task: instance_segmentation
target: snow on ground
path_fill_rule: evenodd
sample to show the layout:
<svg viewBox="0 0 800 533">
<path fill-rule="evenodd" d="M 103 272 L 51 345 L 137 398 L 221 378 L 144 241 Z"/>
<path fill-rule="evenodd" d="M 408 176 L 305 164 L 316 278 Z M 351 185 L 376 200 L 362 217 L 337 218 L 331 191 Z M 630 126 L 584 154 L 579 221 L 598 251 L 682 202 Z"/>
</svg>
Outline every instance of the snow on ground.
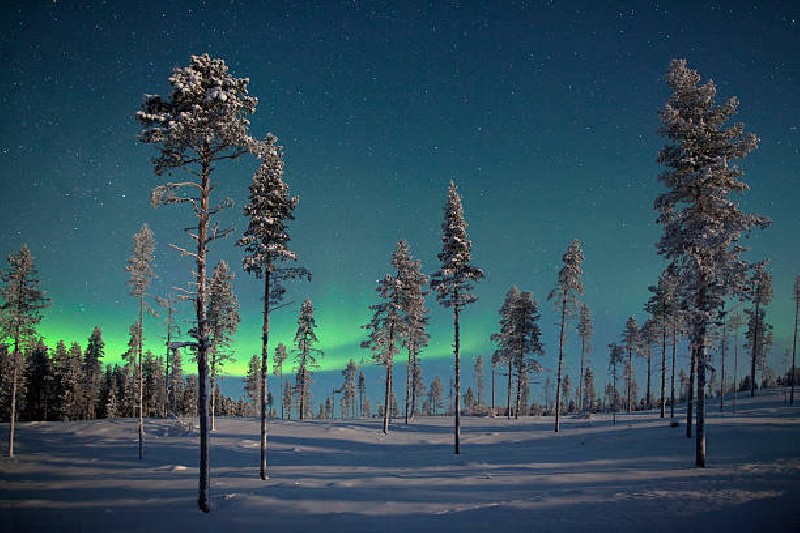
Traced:
<svg viewBox="0 0 800 533">
<path fill-rule="evenodd" d="M 591 420 L 565 419 L 560 434 L 553 434 L 553 417 L 514 420 L 463 418 L 462 455 L 452 454 L 452 418 L 426 418 L 392 425 L 390 436 L 381 435 L 381 420 L 319 421 L 274 421 L 269 424 L 269 481 L 258 480 L 259 426 L 257 419 L 219 419 L 212 443 L 212 514 L 205 515 L 196 510 L 198 437 L 168 419 L 146 421 L 145 459 L 137 460 L 136 420 L 19 424 L 15 459 L 0 459 L 0 531 L 255 531 L 482 531 L 513 526 L 540 531 L 753 531 L 799 531 L 800 523 L 800 406 L 787 407 L 781 393 L 739 401 L 737 415 L 719 414 L 718 399 L 709 400 L 708 468 L 694 468 L 694 439 L 686 439 L 684 419 L 678 429 L 652 414 L 620 415 L 613 426 L 610 416 L 596 416 Z M 0 433 L 5 447 L 8 425 Z"/>
</svg>

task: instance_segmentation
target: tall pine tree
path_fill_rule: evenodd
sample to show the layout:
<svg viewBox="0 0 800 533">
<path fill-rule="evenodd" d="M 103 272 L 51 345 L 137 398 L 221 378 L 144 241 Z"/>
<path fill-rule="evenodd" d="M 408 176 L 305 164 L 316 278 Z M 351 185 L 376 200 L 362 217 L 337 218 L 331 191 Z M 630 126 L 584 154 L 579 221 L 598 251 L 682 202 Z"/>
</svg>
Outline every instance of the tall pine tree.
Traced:
<svg viewBox="0 0 800 533">
<path fill-rule="evenodd" d="M 455 184 L 451 180 L 448 191 L 448 201 L 444 208 L 445 219 L 442 225 L 443 234 L 442 236 L 443 250 L 437 255 L 442 267 L 431 276 L 431 287 L 436 293 L 436 297 L 440 304 L 453 310 L 456 402 L 455 413 L 454 452 L 460 454 L 460 343 L 459 318 L 464 307 L 476 301 L 477 297 L 472 294 L 472 284 L 481 280 L 484 276 L 482 270 L 472 265 L 471 249 L 472 244 L 467 235 L 467 223 L 464 216 L 461 197 L 457 191 Z"/>
<path fill-rule="evenodd" d="M 667 85 L 672 93 L 660 114 L 661 124 L 660 132 L 670 143 L 659 153 L 658 162 L 667 168 L 658 178 L 668 190 L 655 198 L 654 207 L 659 213 L 658 222 L 665 228 L 657 245 L 659 253 L 675 265 L 684 302 L 691 343 L 697 359 L 698 385 L 695 465 L 705 467 L 706 450 L 704 398 L 708 330 L 726 297 L 734 293 L 743 285 L 748 265 L 741 256 L 744 249 L 738 242 L 753 229 L 766 227 L 770 221 L 765 217 L 744 213 L 730 197 L 746 192 L 749 186 L 741 180 L 742 170 L 731 162 L 744 157 L 757 147 L 758 139 L 754 134 L 745 134 L 743 123 L 727 124 L 738 108 L 738 100 L 734 97 L 721 104 L 716 103 L 716 86 L 711 80 L 700 86 L 700 75 L 687 66 L 685 59 L 671 61 L 667 74 Z"/>
</svg>

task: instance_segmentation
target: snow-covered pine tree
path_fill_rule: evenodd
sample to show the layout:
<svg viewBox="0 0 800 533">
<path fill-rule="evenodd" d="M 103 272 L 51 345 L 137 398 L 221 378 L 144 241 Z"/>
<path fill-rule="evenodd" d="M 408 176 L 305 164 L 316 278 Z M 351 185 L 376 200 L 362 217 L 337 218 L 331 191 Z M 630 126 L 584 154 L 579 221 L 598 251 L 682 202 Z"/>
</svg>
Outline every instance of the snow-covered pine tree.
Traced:
<svg viewBox="0 0 800 533">
<path fill-rule="evenodd" d="M 648 287 L 648 289 L 652 294 L 645 306 L 645 310 L 650 314 L 652 324 L 655 329 L 654 336 L 661 348 L 661 377 L 660 400 L 660 417 L 665 419 L 666 413 L 666 357 L 669 332 L 672 324 L 677 318 L 678 311 L 677 288 L 678 281 L 675 277 L 672 268 L 666 268 L 659 277 L 657 285 Z M 674 360 L 673 362 L 673 378 L 674 376 Z M 672 402 L 674 403 L 674 396 Z"/>
<path fill-rule="evenodd" d="M 280 303 L 285 291 L 282 284 L 285 280 L 305 277 L 310 280 L 310 272 L 303 267 L 287 267 L 287 263 L 297 261 L 296 254 L 288 248 L 289 238 L 287 221 L 294 219 L 294 213 L 299 197 L 289 196 L 288 187 L 282 178 L 284 168 L 283 148 L 277 144 L 278 140 L 276 136 L 268 134 L 263 144 L 262 161 L 250 184 L 249 204 L 244 207 L 244 213 L 249 219 L 248 227 L 237 244 L 245 248 L 243 267 L 245 271 L 264 281 L 261 346 L 261 388 L 260 409 L 261 443 L 260 475 L 262 480 L 267 480 L 266 462 L 267 420 L 266 402 L 268 366 L 268 349 L 270 306 Z"/>
<path fill-rule="evenodd" d="M 259 405 L 260 389 L 260 385 L 261 381 L 260 376 L 261 359 L 258 354 L 253 354 L 249 360 L 247 373 L 244 386 L 244 391 L 248 402 L 254 406 Z M 259 409 L 254 409 L 254 411 L 261 410 Z"/>
<path fill-rule="evenodd" d="M 584 388 L 583 388 L 585 400 L 582 400 L 584 407 L 584 412 L 592 412 L 595 406 L 596 398 L 594 375 L 590 366 L 587 366 L 584 374 Z"/>
<path fill-rule="evenodd" d="M 398 244 L 392 260 L 401 289 L 399 303 L 402 312 L 400 325 L 402 341 L 408 352 L 406 388 L 405 423 L 413 417 L 416 401 L 413 386 L 415 375 L 419 367 L 419 353 L 428 343 L 430 337 L 427 332 L 428 316 L 429 311 L 424 304 L 428 293 L 426 287 L 430 278 L 421 272 L 421 263 L 411 255 L 408 244 L 405 240 L 401 240 Z"/>
<path fill-rule="evenodd" d="M 721 104 L 716 103 L 716 86 L 711 80 L 699 86 L 700 74 L 688 67 L 685 59 L 674 59 L 669 66 L 666 83 L 672 93 L 660 114 L 661 124 L 660 133 L 671 142 L 659 153 L 657 161 L 668 168 L 657 177 L 668 189 L 653 202 L 664 231 L 657 245 L 659 254 L 675 263 L 686 311 L 689 333 L 698 361 L 698 388 L 696 456 L 694 461 L 699 468 L 705 466 L 705 403 L 704 399 L 707 332 L 725 297 L 734 294 L 743 285 L 748 265 L 741 256 L 745 248 L 738 242 L 755 228 L 765 228 L 769 223 L 768 218 L 742 212 L 737 202 L 731 201 L 731 195 L 745 193 L 749 186 L 740 179 L 744 172 L 732 162 L 744 157 L 757 147 L 758 139 L 754 134 L 745 134 L 742 123 L 727 124 L 738 108 L 738 100 L 734 97 Z"/>
<path fill-rule="evenodd" d="M 143 224 L 139 232 L 134 234 L 132 251 L 125 268 L 130 275 L 128 283 L 130 290 L 130 295 L 138 299 L 139 306 L 137 323 L 140 329 L 143 325 L 143 318 L 145 307 L 145 297 L 147 289 L 155 275 L 152 268 L 153 256 L 155 248 L 155 243 L 153 235 L 147 224 Z M 139 442 L 138 449 L 139 459 L 143 458 L 143 408 L 142 353 L 143 331 L 140 330 L 138 336 L 138 346 L 136 347 L 139 372 L 138 392 L 139 404 L 139 413 L 138 434 Z"/>
<path fill-rule="evenodd" d="M 366 382 L 365 377 L 363 371 L 359 371 L 357 388 L 358 392 L 359 399 L 358 408 L 358 417 L 364 417 L 364 404 L 366 392 Z"/>
<path fill-rule="evenodd" d="M 238 300 L 233 289 L 234 276 L 225 260 L 221 260 L 215 267 L 208 285 L 208 304 L 207 317 L 210 333 L 209 358 L 209 380 L 210 386 L 213 390 L 218 374 L 222 372 L 222 368 L 226 362 L 234 360 L 231 345 L 231 338 L 236 332 L 240 321 Z M 211 432 L 215 431 L 215 403 L 212 398 L 210 405 L 211 423 Z"/>
<path fill-rule="evenodd" d="M 767 330 L 765 306 L 772 301 L 772 277 L 763 264 L 759 264 L 755 268 L 749 281 L 748 290 L 753 307 L 744 311 L 748 318 L 748 329 L 746 333 L 747 345 L 751 352 L 750 379 L 750 396 L 755 397 L 756 371 L 758 360 L 765 356 L 764 344 L 768 334 Z"/>
<path fill-rule="evenodd" d="M 184 254 L 196 259 L 196 328 L 200 431 L 200 477 L 198 491 L 198 506 L 202 512 L 210 512 L 209 413 L 207 354 L 210 333 L 206 316 L 207 247 L 209 242 L 227 235 L 231 230 L 221 230 L 217 224 L 210 228 L 211 217 L 232 203 L 227 201 L 215 206 L 210 203 L 213 165 L 219 161 L 235 159 L 249 152 L 260 152 L 263 145 L 249 135 L 249 115 L 255 112 L 257 99 L 248 94 L 248 78 L 233 78 L 224 61 L 205 54 L 191 57 L 191 64 L 183 68 L 175 68 L 169 80 L 173 90 L 168 98 L 147 94 L 141 110 L 135 116 L 143 127 L 140 137 L 142 142 L 156 145 L 159 153 L 153 160 L 156 175 L 170 174 L 177 170 L 186 170 L 189 176 L 185 181 L 169 182 L 155 188 L 150 196 L 153 206 L 189 203 L 198 220 L 196 233 L 189 233 L 197 247 L 195 252 L 179 249 Z"/>
<path fill-rule="evenodd" d="M 84 415 L 85 419 L 90 420 L 97 418 L 97 413 L 99 408 L 100 392 L 102 386 L 103 378 L 102 358 L 104 357 L 104 350 L 105 344 L 102 337 L 102 332 L 99 326 L 95 327 L 87 341 L 87 345 L 84 355 L 84 365 L 83 365 L 85 400 L 86 404 Z"/>
<path fill-rule="evenodd" d="M 356 384 L 356 374 L 358 370 L 358 367 L 353 359 L 351 358 L 342 373 L 344 380 L 341 388 L 342 394 L 341 405 L 342 403 L 342 416 L 345 417 L 345 412 L 349 418 L 355 418 L 355 406 Z"/>
<path fill-rule="evenodd" d="M 314 316 L 314 307 L 309 297 L 301 306 L 298 318 L 298 328 L 294 337 L 295 353 L 295 361 L 297 365 L 297 387 L 299 407 L 299 418 L 303 421 L 310 410 L 310 384 L 311 370 L 318 367 L 317 356 L 321 357 L 325 354 L 314 346 L 318 341 L 315 331 L 316 323 Z"/>
<path fill-rule="evenodd" d="M 177 347 L 171 347 L 173 337 L 181 333 L 175 318 L 177 311 L 175 304 L 176 302 L 173 293 L 169 293 L 167 298 L 156 296 L 156 304 L 165 312 L 164 323 L 166 331 L 165 340 L 166 351 L 165 358 L 165 370 L 164 395 L 167 399 L 164 416 L 169 411 L 175 412 L 175 396 L 173 392 L 176 383 L 172 366 L 174 356 L 177 352 Z"/>
<path fill-rule="evenodd" d="M 273 375 L 278 376 L 279 380 L 279 390 L 284 391 L 283 382 L 283 364 L 288 357 L 286 346 L 280 341 L 276 346 L 274 355 L 273 368 Z M 283 400 L 284 396 L 281 392 L 281 417 L 283 420 L 286 406 Z M 288 407 L 291 408 L 291 403 Z"/>
<path fill-rule="evenodd" d="M 557 285 L 550 293 L 547 299 L 555 302 L 556 310 L 560 317 L 559 358 L 556 391 L 556 406 L 554 431 L 558 433 L 560 420 L 559 416 L 562 373 L 564 348 L 567 340 L 566 329 L 566 322 L 575 312 L 577 305 L 577 296 L 582 296 L 584 290 L 582 278 L 583 274 L 581 267 L 584 257 L 580 241 L 576 239 L 571 242 L 562 258 L 564 265 L 559 271 Z"/>
<path fill-rule="evenodd" d="M 594 329 L 590 309 L 585 302 L 580 306 L 578 323 L 576 327 L 579 336 L 581 340 L 581 356 L 579 386 L 578 396 L 579 398 L 579 408 L 581 413 L 586 412 L 586 405 L 584 389 L 585 381 L 585 370 L 588 364 L 587 356 L 592 352 L 592 340 Z"/>
<path fill-rule="evenodd" d="M 12 343 L 10 378 L 10 399 L 9 457 L 13 458 L 17 412 L 16 411 L 19 383 L 24 375 L 24 348 L 30 345 L 37 334 L 36 327 L 41 319 L 41 312 L 51 304 L 41 289 L 33 257 L 27 245 L 23 244 L 19 252 L 10 254 L 7 258 L 8 269 L 0 274 L 0 309 L 3 313 L 0 317 L 0 327 L 2 327 L 2 338 L 10 339 Z"/>
<path fill-rule="evenodd" d="M 428 389 L 428 399 L 431 411 L 431 414 L 435 416 L 442 405 L 443 395 L 443 391 L 440 377 L 435 375 Z"/>
<path fill-rule="evenodd" d="M 637 355 L 647 361 L 647 367 L 646 376 L 647 380 L 645 402 L 647 410 L 651 409 L 651 389 L 652 359 L 653 345 L 656 341 L 657 333 L 657 325 L 651 320 L 646 320 L 640 331 Z"/>
<path fill-rule="evenodd" d="M 443 250 L 437 255 L 442 267 L 431 276 L 431 287 L 436 293 L 437 300 L 446 308 L 452 308 L 454 329 L 455 381 L 456 392 L 454 450 L 456 454 L 460 454 L 460 348 L 459 315 L 465 306 L 475 302 L 477 298 L 472 292 L 472 284 L 481 280 L 484 275 L 482 270 L 472 265 L 471 250 L 472 244 L 467 235 L 467 223 L 464 216 L 461 197 L 457 191 L 455 184 L 451 180 L 448 191 L 448 201 L 444 208 L 445 219 L 442 225 L 443 234 L 442 238 Z"/>
<path fill-rule="evenodd" d="M 611 389 L 612 395 L 610 399 L 614 416 L 614 424 L 616 421 L 616 413 L 618 409 L 619 397 L 617 384 L 618 380 L 618 365 L 624 362 L 624 358 L 625 348 L 622 346 L 615 343 L 611 343 L 608 345 L 609 349 L 609 368 L 612 378 L 612 385 Z"/>
<path fill-rule="evenodd" d="M 424 398 L 426 389 L 421 365 L 417 365 L 414 372 L 413 395 L 414 398 Z M 421 409 L 421 406 L 415 401 L 412 403 L 415 414 L 424 413 L 424 409 Z"/>
<path fill-rule="evenodd" d="M 633 371 L 633 356 L 634 352 L 638 352 L 640 348 L 640 341 L 641 333 L 640 328 L 634 316 L 630 316 L 626 323 L 625 328 L 622 334 L 622 342 L 625 350 L 628 356 L 628 360 L 626 368 L 630 368 L 631 372 Z M 631 414 L 633 403 L 633 396 L 632 386 L 633 380 L 631 375 L 626 381 L 627 412 Z"/>
<path fill-rule="evenodd" d="M 293 400 L 293 389 L 289 381 L 286 381 L 283 387 L 282 400 L 282 408 L 285 413 L 285 419 L 291 419 L 291 412 Z"/>
<path fill-rule="evenodd" d="M 538 372 L 542 370 L 541 364 L 530 356 L 544 354 L 539 323 L 540 318 L 538 304 L 529 291 L 520 291 L 516 286 L 512 286 L 509 290 L 499 312 L 500 316 L 500 327 L 498 333 L 492 334 L 491 339 L 496 343 L 498 347 L 493 356 L 493 364 L 508 363 L 507 417 L 511 416 L 511 402 L 512 376 L 516 375 L 516 391 L 514 413 L 518 418 L 521 400 L 523 384 L 531 371 Z"/>
<path fill-rule="evenodd" d="M 361 327 L 367 330 L 367 339 L 361 342 L 361 347 L 371 350 L 373 361 L 385 367 L 385 389 L 383 411 L 383 434 L 389 434 L 390 400 L 392 391 L 393 363 L 394 357 L 399 351 L 399 345 L 398 338 L 401 332 L 402 325 L 400 323 L 402 312 L 400 305 L 402 286 L 396 275 L 386 274 L 378 283 L 376 289 L 382 301 L 369 307 L 374 313 L 369 323 Z"/>
</svg>

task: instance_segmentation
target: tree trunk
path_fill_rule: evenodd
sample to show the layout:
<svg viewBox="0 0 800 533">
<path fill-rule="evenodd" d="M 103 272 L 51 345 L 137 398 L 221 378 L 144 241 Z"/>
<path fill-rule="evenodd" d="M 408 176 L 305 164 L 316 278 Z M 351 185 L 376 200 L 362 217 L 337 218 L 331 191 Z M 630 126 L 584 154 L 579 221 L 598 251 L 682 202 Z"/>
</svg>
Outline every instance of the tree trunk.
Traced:
<svg viewBox="0 0 800 533">
<path fill-rule="evenodd" d="M 460 443 L 461 423 L 460 408 L 461 404 L 460 399 L 460 342 L 459 319 L 459 311 L 457 303 L 454 307 L 454 325 L 455 347 L 455 423 L 454 446 L 454 454 L 460 454 Z M 455 294 L 455 299 L 458 303 L 458 290 L 456 287 Z"/>
<path fill-rule="evenodd" d="M 722 413 L 724 406 L 725 380 L 725 359 L 726 337 L 727 332 L 725 324 L 723 324 L 722 336 L 721 341 L 721 373 L 720 396 L 720 413 Z"/>
<path fill-rule="evenodd" d="M 565 332 L 566 310 L 567 303 L 566 290 L 563 295 L 562 302 L 559 344 L 559 355 L 557 381 L 555 409 L 555 421 L 554 432 L 559 432 L 560 417 L 562 372 L 563 360 L 563 350 L 565 339 Z"/>
<path fill-rule="evenodd" d="M 632 384 L 634 376 L 632 360 L 632 354 L 633 350 L 630 346 L 628 350 L 629 360 L 628 370 L 627 389 L 627 408 L 628 414 L 632 414 Z"/>
<path fill-rule="evenodd" d="M 798 324 L 798 315 L 800 315 L 800 295 L 796 295 L 796 313 L 794 329 L 793 344 L 792 366 L 790 372 L 790 399 L 789 404 L 793 406 L 794 395 L 796 354 L 797 350 Z"/>
<path fill-rule="evenodd" d="M 260 414 L 260 477 L 263 481 L 268 479 L 267 470 L 266 452 L 267 448 L 267 386 L 268 364 L 268 346 L 269 324 L 269 301 L 271 274 L 270 268 L 266 267 L 264 274 L 264 300 L 262 334 L 261 367 L 260 400 L 261 405 Z"/>
<path fill-rule="evenodd" d="M 138 456 L 140 460 L 143 458 L 143 376 L 142 355 L 143 333 L 143 295 L 140 295 L 139 308 L 138 337 L 137 347 L 138 357 L 139 376 L 138 391 L 139 399 L 138 406 L 139 410 L 138 431 Z"/>
<path fill-rule="evenodd" d="M 705 339 L 705 327 L 703 327 L 700 336 L 700 344 L 697 348 L 697 373 L 698 377 L 697 400 L 696 427 L 696 456 L 695 463 L 697 467 L 705 467 L 706 446 L 706 442 L 704 426 L 705 414 L 705 368 L 706 370 L 704 345 Z"/>
<path fill-rule="evenodd" d="M 665 418 L 665 407 L 666 369 L 666 358 L 667 336 L 667 328 L 665 322 L 662 327 L 662 351 L 661 368 L 660 413 L 660 418 Z"/>
<path fill-rule="evenodd" d="M 405 407 L 405 423 L 408 424 L 410 415 L 409 411 L 410 405 L 411 383 L 412 369 L 412 350 L 410 346 L 409 347 L 408 353 L 407 372 L 406 388 Z"/>
<path fill-rule="evenodd" d="M 582 415 L 586 411 L 586 407 L 583 395 L 584 378 L 585 366 L 584 368 L 585 352 L 585 339 L 582 338 L 581 343 L 580 373 L 578 387 L 578 399 L 579 409 Z"/>
<path fill-rule="evenodd" d="M 513 369 L 511 357 L 509 355 L 508 372 L 507 397 L 507 419 L 511 419 L 511 397 L 512 383 Z"/>
<path fill-rule="evenodd" d="M 689 387 L 687 393 L 687 427 L 686 434 L 687 438 L 692 438 L 692 415 L 694 386 L 696 363 L 697 347 L 693 345 L 690 349 L 691 353 L 690 362 L 690 376 Z"/>
<path fill-rule="evenodd" d="M 495 368 L 493 363 L 492 367 L 492 371 L 491 394 L 491 405 L 492 413 L 493 417 L 496 413 L 495 412 Z"/>
<path fill-rule="evenodd" d="M 517 420 L 519 415 L 521 396 L 521 392 L 523 377 L 522 375 L 523 371 L 520 365 L 517 374 L 517 382 L 515 402 L 514 416 Z"/>
<path fill-rule="evenodd" d="M 202 150 L 201 199 L 198 228 L 197 261 L 197 288 L 196 309 L 197 331 L 198 395 L 198 411 L 200 427 L 200 473 L 198 493 L 198 506 L 202 512 L 210 512 L 210 452 L 208 378 L 208 343 L 209 338 L 208 325 L 206 317 L 206 289 L 207 234 L 210 216 L 209 208 L 211 157 L 210 147 L 207 142 Z"/>
<path fill-rule="evenodd" d="M 216 431 L 215 423 L 216 397 L 216 357 L 214 353 L 214 348 L 210 348 L 211 354 L 211 362 L 209 376 L 210 402 L 210 407 L 209 411 L 210 415 L 210 430 L 212 433 Z"/>
<path fill-rule="evenodd" d="M 734 392 L 732 403 L 732 414 L 736 414 L 736 403 L 738 396 L 738 385 L 739 387 L 738 379 L 738 340 L 739 338 L 737 329 L 734 336 L 734 388 L 733 386 Z"/>
<path fill-rule="evenodd" d="M 416 408 L 416 395 L 417 391 L 416 387 L 417 381 L 417 356 L 415 352 L 411 359 L 412 363 L 411 388 L 411 399 L 409 419 L 414 419 Z M 416 348 L 414 351 L 416 352 Z"/>
<path fill-rule="evenodd" d="M 646 401 L 647 409 L 650 410 L 651 408 L 651 370 L 652 352 L 647 358 L 647 388 Z"/>
<path fill-rule="evenodd" d="M 392 386 L 392 372 L 393 360 L 394 338 L 394 329 L 395 323 L 393 318 L 389 325 L 389 333 L 388 354 L 386 363 L 385 393 L 384 410 L 383 433 L 388 435 L 389 431 L 390 405 L 390 401 Z M 393 299 L 393 304 L 397 301 L 396 288 Z"/>
<path fill-rule="evenodd" d="M 758 295 L 756 293 L 755 312 L 755 329 L 752 341 L 751 363 L 750 382 L 750 396 L 755 397 L 755 385 L 756 363 L 756 358 L 758 354 L 760 346 L 759 345 L 759 331 L 760 315 Z"/>
<path fill-rule="evenodd" d="M 672 339 L 672 351 L 671 374 L 671 382 L 670 405 L 670 418 L 673 419 L 675 418 L 674 414 L 675 398 L 675 369 L 677 345 L 677 327 L 673 324 Z"/>
<path fill-rule="evenodd" d="M 305 412 L 304 405 L 305 397 L 305 365 L 301 363 L 300 372 L 300 379 L 299 402 L 299 412 L 298 414 L 299 420 L 304 420 Z"/>
<path fill-rule="evenodd" d="M 11 406 L 10 420 L 9 441 L 9 458 L 14 458 L 14 443 L 15 433 L 16 411 L 17 380 L 19 352 L 18 346 L 19 342 L 17 337 L 15 340 L 15 347 L 13 352 L 12 371 L 12 383 Z"/>
</svg>

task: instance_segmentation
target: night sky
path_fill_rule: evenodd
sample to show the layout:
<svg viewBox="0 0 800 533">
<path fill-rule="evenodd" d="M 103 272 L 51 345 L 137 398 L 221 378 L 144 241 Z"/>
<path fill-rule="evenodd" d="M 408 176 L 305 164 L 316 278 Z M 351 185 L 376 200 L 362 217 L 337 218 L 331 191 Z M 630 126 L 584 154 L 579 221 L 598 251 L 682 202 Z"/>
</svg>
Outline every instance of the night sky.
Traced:
<svg viewBox="0 0 800 533">
<path fill-rule="evenodd" d="M 546 369 L 555 369 L 558 348 L 556 320 L 546 294 L 553 288 L 564 250 L 574 237 L 584 242 L 586 296 L 596 322 L 594 365 L 601 382 L 607 370 L 607 343 L 617 341 L 629 314 L 644 322 L 643 304 L 664 265 L 653 247 L 660 234 L 651 202 L 660 191 L 656 155 L 666 141 L 657 135 L 658 113 L 669 95 L 663 78 L 670 58 L 683 57 L 704 77 L 716 80 L 721 98 L 737 95 L 741 103 L 738 119 L 761 138 L 761 147 L 742 163 L 752 191 L 742 198 L 743 209 L 771 216 L 774 225 L 751 238 L 752 258 L 770 257 L 776 301 L 767 310 L 777 340 L 771 357 L 780 370 L 794 321 L 791 287 L 798 269 L 800 106 L 800 2 L 393 2 L 252 2 L 249 8 L 226 2 L 4 2 L 0 39 L 3 62 L 0 102 L 0 252 L 3 256 L 28 243 L 39 266 L 43 287 L 53 302 L 39 329 L 51 346 L 60 338 L 84 344 L 95 324 L 102 326 L 107 345 L 106 362 L 118 361 L 139 308 L 127 291 L 125 266 L 135 232 L 147 221 L 157 239 L 155 294 L 187 284 L 193 264 L 167 246 L 190 244 L 181 229 L 196 223 L 187 207 L 152 209 L 148 192 L 164 180 L 152 174 L 153 147 L 136 142 L 140 128 L 133 118 L 145 94 L 168 94 L 171 68 L 188 65 L 191 54 L 207 53 L 225 59 L 234 75 L 250 78 L 250 93 L 260 99 L 250 133 L 259 138 L 271 130 L 285 147 L 285 180 L 301 200 L 291 230 L 293 247 L 314 276 L 313 282 L 292 284 L 287 299 L 293 304 L 273 314 L 272 343 L 292 341 L 299 305 L 310 296 L 316 308 L 324 370 L 341 369 L 348 358 L 369 359 L 359 347 L 375 296 L 375 281 L 387 271 L 397 240 L 406 238 L 427 273 L 436 270 L 448 181 L 455 180 L 462 194 L 476 264 L 487 274 L 476 290 L 479 300 L 462 314 L 463 354 L 468 360 L 495 350 L 488 336 L 497 329 L 498 309 L 511 284 L 532 291 L 542 306 Z M 237 339 L 238 362 L 226 370 L 237 375 L 260 346 L 260 283 L 240 270 L 242 254 L 231 239 L 212 245 L 210 267 L 223 258 L 234 266 L 242 319 Z M 257 161 L 244 158 L 218 165 L 216 197 L 232 196 L 238 204 L 220 219 L 240 232 L 247 226 L 241 211 Z M 422 361 L 451 356 L 452 318 L 430 297 L 432 342 Z M 145 321 L 146 346 L 163 353 L 161 318 Z M 566 371 L 577 376 L 576 336 L 571 328 Z"/>
</svg>

